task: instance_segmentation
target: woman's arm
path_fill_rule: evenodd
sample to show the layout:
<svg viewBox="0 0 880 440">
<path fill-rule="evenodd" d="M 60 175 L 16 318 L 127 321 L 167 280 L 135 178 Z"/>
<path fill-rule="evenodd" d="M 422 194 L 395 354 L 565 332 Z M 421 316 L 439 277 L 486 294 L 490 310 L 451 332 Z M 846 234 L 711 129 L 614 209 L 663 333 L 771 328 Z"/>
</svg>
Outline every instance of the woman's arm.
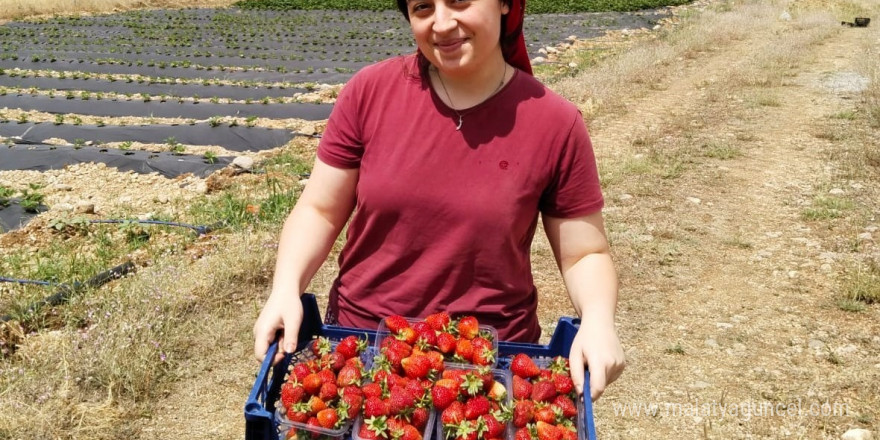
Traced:
<svg viewBox="0 0 880 440">
<path fill-rule="evenodd" d="M 298 332 L 302 321 L 303 313 L 300 297 L 327 256 L 354 208 L 355 202 L 355 191 L 359 173 L 358 169 L 337 169 L 317 159 L 305 189 L 285 222 L 281 233 L 271 293 L 254 326 L 255 347 L 254 352 L 256 359 L 262 361 L 278 330 L 285 329 L 274 362 L 280 360 L 285 352 L 292 352 L 296 349 Z"/>
<path fill-rule="evenodd" d="M 610 255 L 601 211 L 584 217 L 572 218 L 559 218 L 543 216 L 543 224 L 565 284 L 576 312 L 581 318 L 580 328 L 572 343 L 570 354 L 571 375 L 579 393 L 583 393 L 584 365 L 588 366 L 591 374 L 589 389 L 592 400 L 598 399 L 604 391 L 605 387 L 619 377 L 625 366 L 624 354 L 614 324 L 618 290 L 618 278 Z"/>
</svg>

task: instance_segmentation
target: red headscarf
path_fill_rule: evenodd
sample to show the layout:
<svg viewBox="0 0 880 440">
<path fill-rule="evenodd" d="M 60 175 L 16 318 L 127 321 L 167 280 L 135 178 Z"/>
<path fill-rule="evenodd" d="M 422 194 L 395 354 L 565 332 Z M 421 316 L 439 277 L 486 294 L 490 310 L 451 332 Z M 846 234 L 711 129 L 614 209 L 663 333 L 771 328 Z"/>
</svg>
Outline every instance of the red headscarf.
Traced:
<svg viewBox="0 0 880 440">
<path fill-rule="evenodd" d="M 502 29 L 501 44 L 503 56 L 508 63 L 517 68 L 527 73 L 532 74 L 532 70 L 528 53 L 526 47 L 523 31 L 523 27 L 525 7 L 525 0 L 509 0 L 509 12 L 502 19 Z"/>
</svg>

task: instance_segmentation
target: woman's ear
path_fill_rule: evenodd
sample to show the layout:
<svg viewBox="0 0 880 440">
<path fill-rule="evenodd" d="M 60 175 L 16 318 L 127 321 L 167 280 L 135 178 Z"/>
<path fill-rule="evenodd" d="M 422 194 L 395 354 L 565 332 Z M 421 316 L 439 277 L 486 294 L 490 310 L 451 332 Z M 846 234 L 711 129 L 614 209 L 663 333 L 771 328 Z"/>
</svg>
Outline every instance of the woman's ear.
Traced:
<svg viewBox="0 0 880 440">
<path fill-rule="evenodd" d="M 510 8 L 509 1 L 501 0 L 502 7 L 501 12 L 502 10 L 502 15 L 506 15 L 510 12 Z"/>
</svg>

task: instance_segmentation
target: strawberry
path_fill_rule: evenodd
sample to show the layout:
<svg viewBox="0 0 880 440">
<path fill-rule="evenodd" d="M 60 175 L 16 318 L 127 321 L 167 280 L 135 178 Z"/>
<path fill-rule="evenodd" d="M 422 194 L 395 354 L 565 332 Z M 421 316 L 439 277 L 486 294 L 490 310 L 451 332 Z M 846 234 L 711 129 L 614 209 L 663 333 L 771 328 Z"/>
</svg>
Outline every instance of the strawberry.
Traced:
<svg viewBox="0 0 880 440">
<path fill-rule="evenodd" d="M 316 414 L 322 410 L 328 408 L 325 402 L 317 396 L 311 396 L 307 403 L 308 412 L 313 415 Z"/>
<path fill-rule="evenodd" d="M 337 385 L 333 382 L 326 382 L 322 384 L 322 385 L 317 395 L 322 400 L 326 402 L 333 401 L 338 395 L 338 389 Z"/>
<path fill-rule="evenodd" d="M 438 332 L 445 331 L 451 320 L 450 316 L 446 311 L 440 312 L 429 315 L 425 318 L 425 322 L 434 330 Z"/>
<path fill-rule="evenodd" d="M 360 412 L 362 408 L 364 401 L 364 396 L 361 394 L 348 393 L 344 393 L 341 397 L 341 401 L 345 404 L 348 419 L 354 419 Z"/>
<path fill-rule="evenodd" d="M 498 438 L 503 438 L 504 433 L 506 428 L 505 424 L 499 421 L 494 415 L 490 414 L 487 414 L 480 416 L 480 417 L 485 427 L 484 433 L 482 434 L 483 438 L 489 439 Z"/>
<path fill-rule="evenodd" d="M 558 394 L 567 394 L 571 393 L 574 387 L 573 381 L 569 373 L 554 373 L 552 377 L 552 381 Z"/>
<path fill-rule="evenodd" d="M 454 388 L 449 388 L 451 387 L 437 385 L 435 384 L 431 389 L 432 402 L 434 407 L 441 411 L 447 408 L 452 402 L 456 401 L 459 395 L 458 391 Z"/>
<path fill-rule="evenodd" d="M 364 440 L 378 440 L 379 437 L 375 431 L 373 431 L 367 423 L 362 423 L 357 433 L 358 437 Z"/>
<path fill-rule="evenodd" d="M 360 385 L 362 377 L 361 370 L 355 367 L 349 366 L 344 366 L 339 372 L 336 379 L 336 384 L 341 387 L 353 385 Z"/>
<path fill-rule="evenodd" d="M 506 398 L 507 394 L 507 390 L 503 383 L 494 380 L 486 396 L 491 400 L 497 402 L 501 402 Z"/>
<path fill-rule="evenodd" d="M 549 402 L 553 400 L 557 394 L 556 389 L 553 383 L 548 381 L 539 381 L 532 384 L 532 390 L 531 399 L 537 402 Z"/>
<path fill-rule="evenodd" d="M 575 404 L 568 396 L 564 395 L 558 395 L 553 401 L 553 405 L 561 409 L 563 416 L 570 419 L 578 415 L 578 411 L 577 407 Z"/>
<path fill-rule="evenodd" d="M 322 383 L 321 377 L 316 373 L 311 373 L 303 379 L 302 384 L 306 392 L 310 395 L 314 395 L 318 393 L 321 387 Z"/>
<path fill-rule="evenodd" d="M 396 387 L 391 389 L 389 397 L 389 414 L 403 414 L 410 410 L 415 406 L 416 400 L 412 393 L 404 387 Z"/>
<path fill-rule="evenodd" d="M 403 431 L 401 435 L 396 440 L 422 440 L 422 436 L 420 430 L 416 426 L 409 424 L 405 424 L 403 427 Z"/>
<path fill-rule="evenodd" d="M 362 438 L 369 438 L 370 436 L 388 438 L 387 416 L 380 416 L 378 417 L 372 417 L 366 418 L 359 433 Z M 370 434 L 366 437 L 360 433 L 367 430 Z"/>
<path fill-rule="evenodd" d="M 514 440 L 533 440 L 530 433 L 528 428 L 524 427 L 517 429 L 515 433 Z"/>
<path fill-rule="evenodd" d="M 445 370 L 444 361 L 444 357 L 442 353 L 438 351 L 431 350 L 424 355 L 430 360 L 431 364 L 431 369 L 439 372 Z"/>
<path fill-rule="evenodd" d="M 333 352 L 322 356 L 320 362 L 324 367 L 329 369 L 335 372 L 339 371 L 345 364 L 346 360 L 343 355 L 337 352 Z"/>
<path fill-rule="evenodd" d="M 411 327 L 407 327 L 402 329 L 397 333 L 395 337 L 399 340 L 403 341 L 410 345 L 414 345 L 419 337 L 419 333 Z"/>
<path fill-rule="evenodd" d="M 578 436 L 576 430 L 571 429 L 564 427 L 560 427 L 560 431 L 562 434 L 562 440 L 577 440 Z"/>
<path fill-rule="evenodd" d="M 513 425 L 518 428 L 521 428 L 532 422 L 534 418 L 535 408 L 535 403 L 529 400 L 522 400 L 516 402 L 514 406 L 512 421 Z"/>
<path fill-rule="evenodd" d="M 538 436 L 538 440 L 561 440 L 562 436 L 561 428 L 551 424 L 538 421 L 536 425 L 536 431 Z"/>
<path fill-rule="evenodd" d="M 471 360 L 473 364 L 480 366 L 486 366 L 491 365 L 495 363 L 495 350 L 491 348 L 475 348 Z"/>
<path fill-rule="evenodd" d="M 397 315 L 391 315 L 393 316 L 386 317 L 384 321 L 386 325 L 390 332 L 394 334 L 398 334 L 402 329 L 410 327 L 409 322 L 404 317 Z"/>
<path fill-rule="evenodd" d="M 405 358 L 401 361 L 401 366 L 403 369 L 406 376 L 413 379 L 421 379 L 427 377 L 431 370 L 431 361 L 425 355 L 419 355 L 417 356 L 412 356 Z"/>
<path fill-rule="evenodd" d="M 354 335 L 349 335 L 341 340 L 335 348 L 336 352 L 341 354 L 345 359 L 349 359 L 357 357 L 367 348 L 367 340 Z"/>
<path fill-rule="evenodd" d="M 468 420 L 476 420 L 479 416 L 490 413 L 490 404 L 488 400 L 485 396 L 479 395 L 468 400 L 465 404 L 465 418 Z"/>
<path fill-rule="evenodd" d="M 527 380 L 515 374 L 512 378 L 513 397 L 518 400 L 523 399 L 527 399 L 531 397 L 532 387 L 531 383 Z"/>
<path fill-rule="evenodd" d="M 416 407 L 413 411 L 411 415 L 411 419 L 412 425 L 416 427 L 419 430 L 423 430 L 427 425 L 428 420 L 430 415 L 430 411 L 424 407 Z"/>
<path fill-rule="evenodd" d="M 388 416 L 389 410 L 388 402 L 378 397 L 367 397 L 364 403 L 364 418 Z"/>
<path fill-rule="evenodd" d="M 450 333 L 446 332 L 442 332 L 437 335 L 437 339 L 436 343 L 438 350 L 442 353 L 446 354 L 450 354 L 454 352 L 456 345 L 457 339 Z"/>
<path fill-rule="evenodd" d="M 314 428 L 310 434 L 311 438 L 315 438 L 319 437 L 319 435 L 317 431 L 317 429 L 323 429 L 323 428 L 320 423 L 316 416 L 312 416 L 307 420 L 306 424 L 311 427 Z"/>
<path fill-rule="evenodd" d="M 366 399 L 367 398 L 372 397 L 376 397 L 381 398 L 383 392 L 382 388 L 380 384 L 376 382 L 372 382 L 364 385 L 361 389 Z"/>
<path fill-rule="evenodd" d="M 305 395 L 305 390 L 301 385 L 290 382 L 285 382 L 282 386 L 280 392 L 280 399 L 284 407 L 289 410 L 292 405 L 301 401 Z"/>
<path fill-rule="evenodd" d="M 323 369 L 317 373 L 321 380 L 321 384 L 329 382 L 334 383 L 336 382 L 336 374 L 332 370 L 328 369 Z"/>
<path fill-rule="evenodd" d="M 362 371 L 364 368 L 364 364 L 360 357 L 354 357 L 347 359 L 345 363 L 345 366 L 349 366 L 361 369 Z"/>
<path fill-rule="evenodd" d="M 298 382 L 302 383 L 305 377 L 313 372 L 306 363 L 298 363 L 293 367 L 292 374 Z"/>
<path fill-rule="evenodd" d="M 325 355 L 331 352 L 331 345 L 330 340 L 322 336 L 320 336 L 310 342 L 310 351 L 314 354 L 316 358 L 320 358 Z"/>
<path fill-rule="evenodd" d="M 443 425 L 456 424 L 460 423 L 462 421 L 466 419 L 464 413 L 465 407 L 463 402 L 457 401 L 453 401 L 447 408 L 441 412 L 441 421 Z"/>
<path fill-rule="evenodd" d="M 540 375 L 540 370 L 534 362 L 527 354 L 519 353 L 511 360 L 510 369 L 513 374 L 525 378 L 531 378 Z"/>
<path fill-rule="evenodd" d="M 471 421 L 465 420 L 453 426 L 447 427 L 452 429 L 451 433 L 455 440 L 477 440 L 478 434 L 478 427 L 476 421 Z M 448 432 L 446 436 L 450 436 Z"/>
<path fill-rule="evenodd" d="M 457 327 L 459 337 L 469 340 L 474 339 L 478 335 L 479 331 L 479 322 L 475 317 L 471 316 L 466 316 L 461 318 L 458 322 Z"/>
<path fill-rule="evenodd" d="M 456 344 L 455 350 L 455 354 L 456 358 L 466 362 L 471 362 L 473 355 L 473 346 L 470 340 L 463 338 L 459 338 Z"/>
<path fill-rule="evenodd" d="M 555 424 L 557 419 L 556 415 L 557 415 L 552 406 L 541 406 L 536 409 L 534 417 L 534 421 L 541 421 L 546 423 Z"/>
<path fill-rule="evenodd" d="M 328 408 L 318 412 L 316 416 L 321 427 L 328 429 L 336 429 L 338 424 L 340 420 L 339 415 L 335 409 Z"/>
</svg>

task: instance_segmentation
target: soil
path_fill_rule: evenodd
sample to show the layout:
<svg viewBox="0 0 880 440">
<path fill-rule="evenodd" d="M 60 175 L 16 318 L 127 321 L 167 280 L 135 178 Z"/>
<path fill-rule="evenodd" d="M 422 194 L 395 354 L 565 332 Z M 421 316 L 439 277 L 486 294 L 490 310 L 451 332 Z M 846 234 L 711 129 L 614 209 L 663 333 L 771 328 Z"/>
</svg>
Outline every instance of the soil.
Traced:
<svg viewBox="0 0 880 440">
<path fill-rule="evenodd" d="M 746 145 L 743 156 L 707 165 L 657 194 L 608 193 L 607 219 L 612 242 L 672 243 L 658 276 L 640 276 L 637 265 L 622 268 L 618 324 L 628 363 L 625 373 L 594 406 L 599 438 L 837 438 L 851 426 L 876 430 L 880 424 L 880 307 L 875 305 L 856 315 L 834 307 L 836 276 L 843 268 L 839 254 L 828 248 L 828 232 L 799 218 L 802 205 L 816 195 L 816 179 L 829 173 L 825 156 L 830 140 L 814 135 L 830 115 L 853 109 L 866 80 L 857 73 L 865 45 L 879 42 L 875 29 L 842 28 L 813 47 L 810 59 L 795 66 L 785 85 L 777 88 L 778 106 L 748 106 L 740 95 L 712 99 L 706 86 L 724 77 L 734 63 L 746 61 L 752 48 L 768 35 L 752 35 L 721 50 L 680 60 L 675 74 L 646 94 L 622 103 L 627 112 L 595 118 L 589 127 L 600 165 L 603 159 L 638 153 L 638 138 L 681 135 L 662 127 L 689 114 L 698 135 L 710 139 L 742 139 Z M 165 398 L 149 419 L 135 421 L 144 438 L 183 438 L 244 439 L 243 406 L 258 367 L 252 359 L 251 325 L 263 300 L 262 296 L 243 306 L 239 316 L 220 318 L 228 322 L 227 347 L 210 359 L 190 359 L 180 368 L 187 373 L 167 389 Z M 81 164 L 56 173 L 0 172 L 0 185 L 19 187 L 33 181 L 48 185 L 47 203 L 77 204 L 71 194 L 93 201 L 97 213 L 112 212 L 117 204 L 135 206 L 138 211 L 173 215 L 175 208 L 167 200 L 185 200 L 208 190 L 204 181 L 190 176 L 173 182 L 154 176 L 122 175 L 100 165 Z M 535 265 L 546 339 L 558 318 L 572 313 L 554 267 Z M 802 414 L 744 417 L 719 414 L 723 405 L 754 405 L 764 402 L 799 408 Z M 33 227 L 0 236 L 0 246 L 38 245 L 41 239 L 32 232 L 54 215 L 50 211 Z M 812 404 L 848 404 L 847 416 L 814 416 L 807 414 Z M 877 214 L 867 225 L 863 249 L 877 254 Z M 625 233 L 614 221 L 639 214 L 651 217 Z M 623 405 L 641 405 L 658 410 L 654 415 L 619 412 Z M 856 194 L 870 182 L 854 182 L 842 191 Z M 708 403 L 714 413 L 687 412 L 688 404 L 698 408 Z M 547 253 L 547 244 L 539 240 L 534 246 L 537 257 Z M 618 259 L 638 262 L 638 257 L 621 255 Z"/>
</svg>

